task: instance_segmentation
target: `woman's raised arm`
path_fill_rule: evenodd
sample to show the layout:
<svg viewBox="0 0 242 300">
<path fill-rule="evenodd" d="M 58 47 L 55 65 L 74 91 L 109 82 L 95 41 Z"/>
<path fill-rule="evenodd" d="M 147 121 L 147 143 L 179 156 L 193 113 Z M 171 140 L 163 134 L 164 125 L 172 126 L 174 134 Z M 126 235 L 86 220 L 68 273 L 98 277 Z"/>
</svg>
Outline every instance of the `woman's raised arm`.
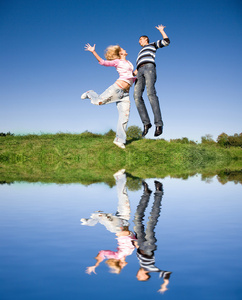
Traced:
<svg viewBox="0 0 242 300">
<path fill-rule="evenodd" d="M 92 47 L 88 42 L 85 46 L 85 51 L 88 51 L 92 53 L 98 61 L 99 62 L 103 59 L 96 53 L 95 48 L 96 44 L 95 43 Z"/>
</svg>

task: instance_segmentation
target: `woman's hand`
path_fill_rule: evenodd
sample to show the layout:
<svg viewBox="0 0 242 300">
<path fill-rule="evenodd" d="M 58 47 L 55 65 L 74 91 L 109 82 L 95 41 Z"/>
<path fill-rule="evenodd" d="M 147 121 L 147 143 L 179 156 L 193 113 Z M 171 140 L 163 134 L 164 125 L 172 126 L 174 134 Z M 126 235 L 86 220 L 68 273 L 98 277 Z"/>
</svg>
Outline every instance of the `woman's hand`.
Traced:
<svg viewBox="0 0 242 300">
<path fill-rule="evenodd" d="M 87 267 L 86 272 L 86 273 L 90 275 L 91 273 L 95 273 L 96 274 L 95 270 L 96 266 L 89 266 L 91 267 Z"/>
<path fill-rule="evenodd" d="M 88 51 L 93 53 L 95 50 L 95 48 L 96 44 L 93 45 L 95 46 L 91 46 L 88 42 L 85 46 L 85 51 Z"/>
<path fill-rule="evenodd" d="M 96 44 L 95 43 L 92 47 L 88 42 L 85 46 L 85 51 L 88 51 L 92 53 L 98 61 L 99 62 L 103 59 L 96 53 L 95 48 Z"/>
</svg>

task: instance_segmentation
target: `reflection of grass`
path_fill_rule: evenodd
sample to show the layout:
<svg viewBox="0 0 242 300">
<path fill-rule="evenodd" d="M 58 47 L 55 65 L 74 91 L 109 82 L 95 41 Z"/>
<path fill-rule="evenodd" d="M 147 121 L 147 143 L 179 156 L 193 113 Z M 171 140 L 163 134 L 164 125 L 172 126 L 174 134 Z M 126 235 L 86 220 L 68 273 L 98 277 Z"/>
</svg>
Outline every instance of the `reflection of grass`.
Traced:
<svg viewBox="0 0 242 300">
<path fill-rule="evenodd" d="M 35 135 L 19 136 L 9 136 L 0 138 L 0 181 L 8 181 L 21 180 L 65 183 L 72 182 L 80 182 L 86 184 L 104 181 L 111 185 L 115 184 L 112 174 L 119 169 L 124 168 L 130 173 L 139 178 L 174 176 L 183 176 L 184 178 L 194 173 L 210 173 L 211 171 L 221 170 L 228 167 L 235 170 L 241 168 L 242 164 L 242 150 L 239 148 L 231 148 L 229 149 L 221 148 L 216 145 L 196 145 L 175 143 L 162 140 L 150 140 L 146 139 L 134 141 L 128 144 L 125 150 L 120 149 L 112 143 L 113 137 L 106 135 L 97 135 L 86 132 L 82 134 L 62 134 L 50 135 L 44 134 L 39 136 Z"/>
</svg>

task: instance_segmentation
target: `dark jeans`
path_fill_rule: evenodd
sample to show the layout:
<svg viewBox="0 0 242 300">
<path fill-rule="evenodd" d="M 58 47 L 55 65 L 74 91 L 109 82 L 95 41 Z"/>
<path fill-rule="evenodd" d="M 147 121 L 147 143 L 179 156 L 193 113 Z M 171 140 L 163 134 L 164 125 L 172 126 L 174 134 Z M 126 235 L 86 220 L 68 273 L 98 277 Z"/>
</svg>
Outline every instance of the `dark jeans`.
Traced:
<svg viewBox="0 0 242 300">
<path fill-rule="evenodd" d="M 136 234 L 138 242 L 139 248 L 147 255 L 151 256 L 156 249 L 156 241 L 155 234 L 154 230 L 159 218 L 160 214 L 161 206 L 161 202 L 163 193 L 159 191 L 154 193 L 154 200 L 146 230 L 146 232 L 143 223 L 144 218 L 145 214 L 145 210 L 147 207 L 149 202 L 150 196 L 150 194 L 145 192 L 142 196 L 136 211 L 135 216 L 134 222 L 135 224 L 134 230 Z"/>
<path fill-rule="evenodd" d="M 153 111 L 154 117 L 154 124 L 157 126 L 163 126 L 163 123 L 160 109 L 159 100 L 156 94 L 155 84 L 156 80 L 156 69 L 155 65 L 151 63 L 148 63 L 143 66 L 142 66 L 138 69 L 137 78 L 134 89 L 134 99 L 141 119 L 144 125 L 151 123 L 150 120 L 142 95 L 144 91 L 144 90 L 146 86 L 148 98 L 150 102 Z"/>
</svg>

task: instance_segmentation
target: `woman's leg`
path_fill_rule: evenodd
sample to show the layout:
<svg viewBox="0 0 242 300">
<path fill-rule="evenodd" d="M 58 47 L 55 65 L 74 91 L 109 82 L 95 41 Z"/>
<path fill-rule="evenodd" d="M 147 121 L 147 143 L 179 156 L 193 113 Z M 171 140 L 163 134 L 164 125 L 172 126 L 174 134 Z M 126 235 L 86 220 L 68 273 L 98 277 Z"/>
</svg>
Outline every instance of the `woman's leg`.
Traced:
<svg viewBox="0 0 242 300">
<path fill-rule="evenodd" d="M 122 89 L 115 83 L 107 89 L 100 95 L 99 95 L 95 92 L 91 90 L 85 93 L 85 97 L 89 98 L 90 99 L 92 104 L 97 105 L 102 105 L 116 102 L 117 107 L 119 114 L 119 116 L 117 128 L 116 137 L 114 140 L 114 142 L 120 143 L 124 144 L 126 141 L 126 132 L 127 124 L 129 119 L 130 107 L 129 93 Z"/>
<path fill-rule="evenodd" d="M 126 176 L 125 172 L 122 174 L 114 176 L 116 182 L 118 197 L 118 205 L 116 215 L 117 216 L 121 219 L 122 219 L 125 226 L 129 226 L 129 222 L 131 211 L 130 207 L 130 203 L 127 192 L 126 181 Z"/>
<path fill-rule="evenodd" d="M 119 101 L 123 98 L 123 90 L 120 88 L 115 84 L 113 84 L 113 85 L 106 89 L 103 93 L 99 95 L 95 92 L 92 90 L 89 91 L 85 93 L 85 97 L 90 99 L 92 104 L 97 105 L 102 105 L 112 103 Z"/>
<path fill-rule="evenodd" d="M 99 96 L 95 91 L 91 90 L 86 93 L 87 98 L 88 98 L 90 99 L 92 104 L 96 105 L 100 105 L 98 104 L 99 100 Z"/>
<path fill-rule="evenodd" d="M 126 132 L 128 120 L 129 120 L 130 106 L 129 96 L 127 96 L 126 98 L 125 96 L 125 101 L 120 101 L 116 103 L 119 115 L 117 127 L 116 136 L 114 140 L 115 142 L 124 143 L 122 144 L 126 143 Z"/>
</svg>

